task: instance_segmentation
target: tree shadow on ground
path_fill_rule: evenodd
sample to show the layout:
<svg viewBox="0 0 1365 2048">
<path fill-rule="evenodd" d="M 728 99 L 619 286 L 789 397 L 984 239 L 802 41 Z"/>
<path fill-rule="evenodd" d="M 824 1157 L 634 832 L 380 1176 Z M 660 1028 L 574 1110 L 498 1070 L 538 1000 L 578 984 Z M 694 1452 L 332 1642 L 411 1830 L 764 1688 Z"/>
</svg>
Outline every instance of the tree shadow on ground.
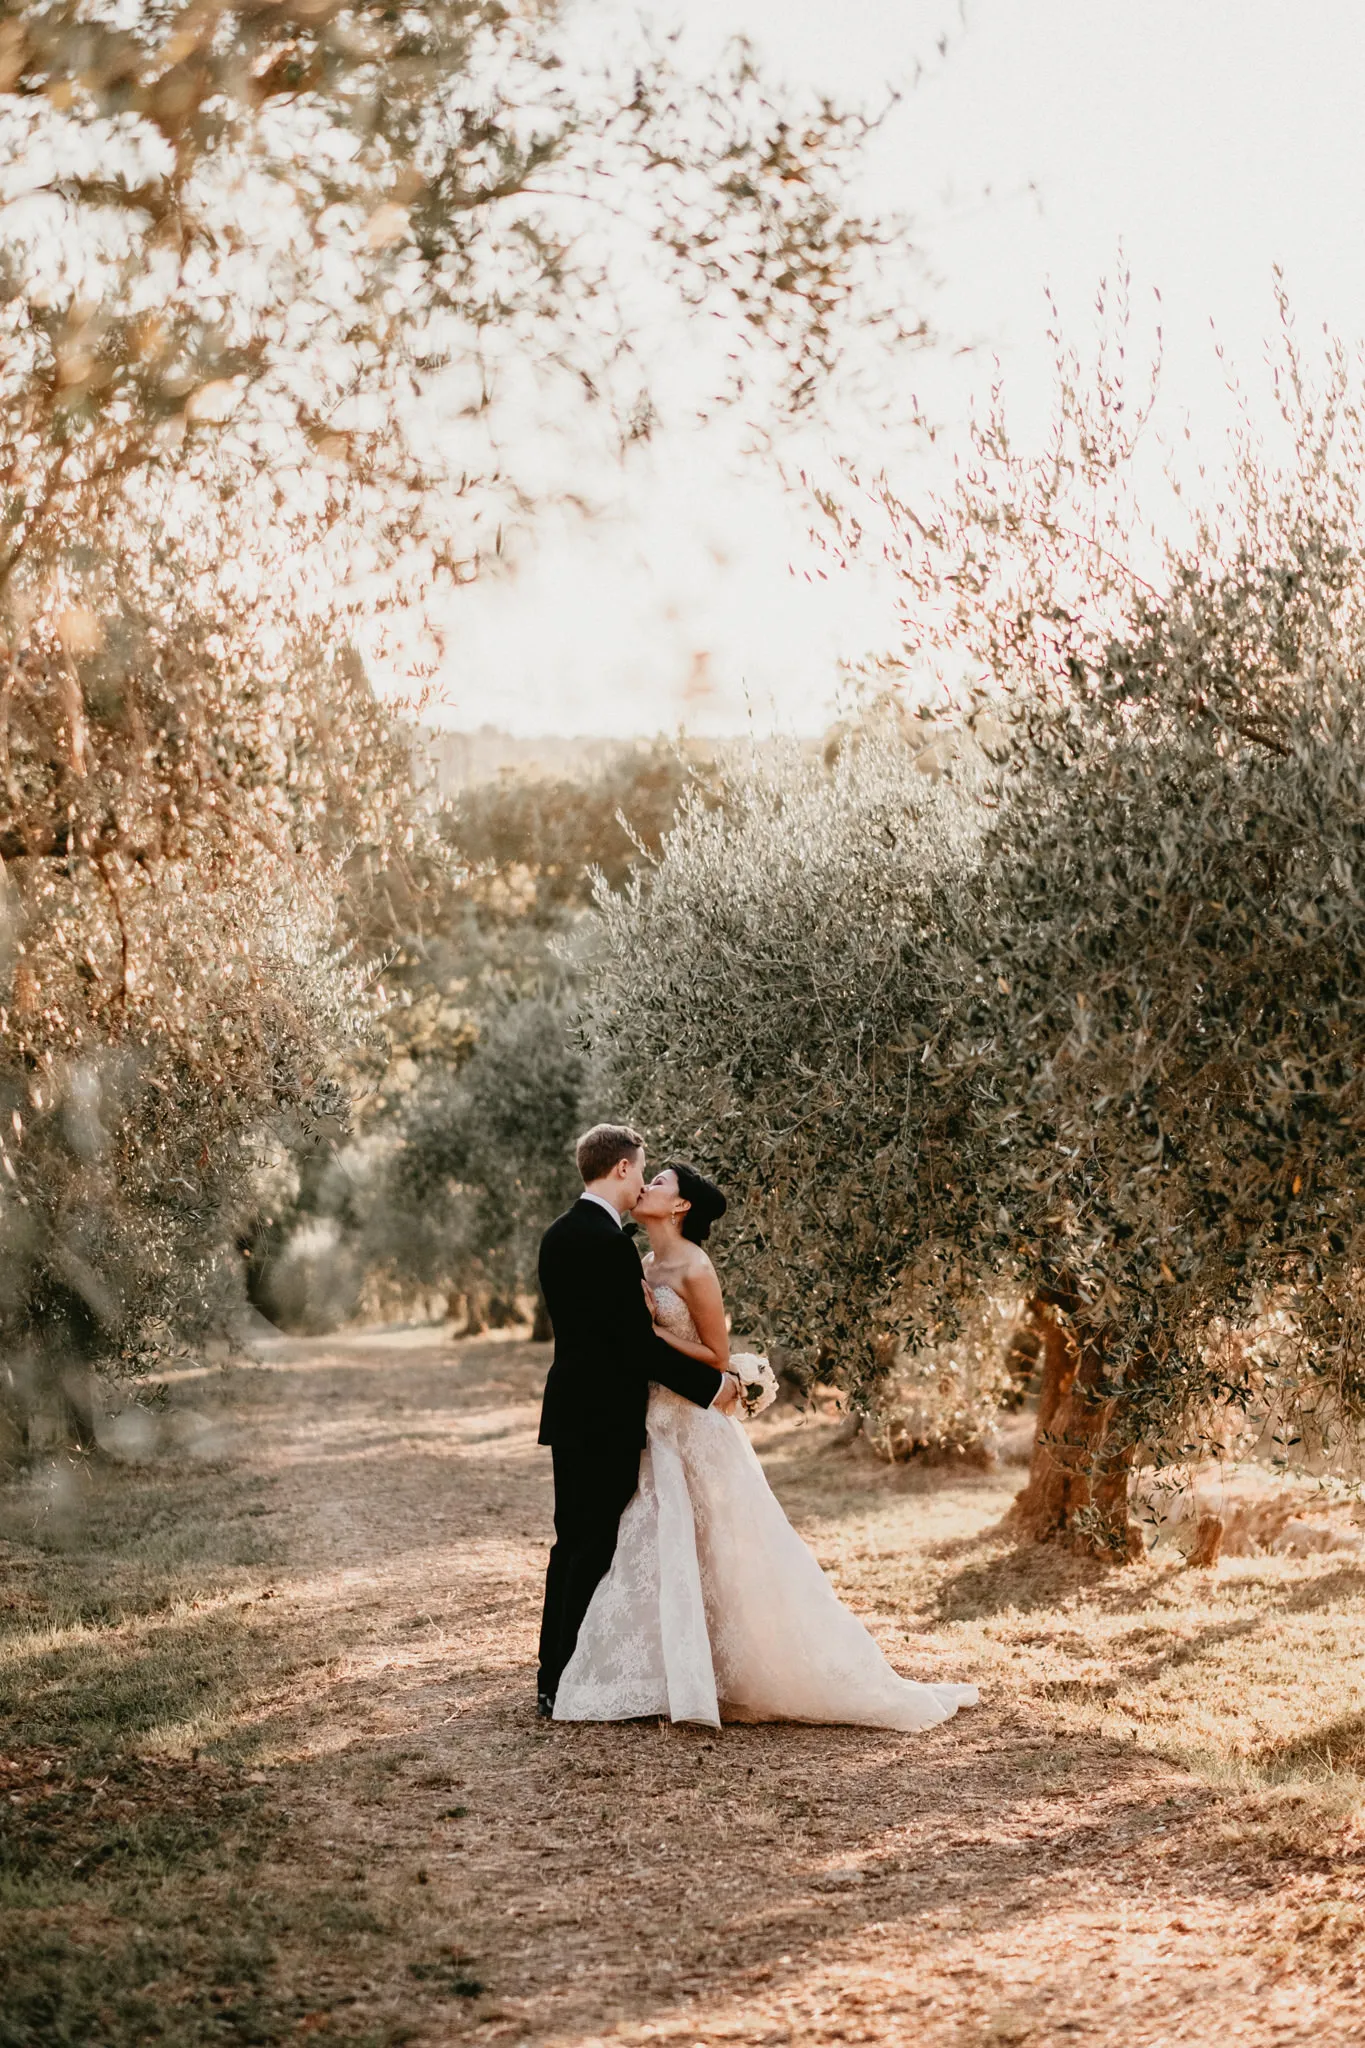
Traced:
<svg viewBox="0 0 1365 2048">
<path fill-rule="evenodd" d="M 1113 1565 L 1075 1554 L 1055 1544 L 1020 1543 L 1005 1521 L 937 1548 L 930 1554 L 941 1559 L 962 1555 L 973 1560 L 942 1580 L 935 1594 L 934 1613 L 940 1621 L 984 1618 L 1010 1610 L 1025 1612 L 1048 1609 L 1079 1595 L 1106 1613 L 1145 1609 L 1150 1599 L 1150 1577 L 1140 1566 Z"/>
<path fill-rule="evenodd" d="M 1207 1657 L 1227 1643 L 1263 1632 L 1267 1623 L 1261 1616 L 1226 1623 L 1212 1624 L 1192 1636 L 1182 1638 L 1153 1656 L 1118 1663 L 1117 1668 L 1105 1678 L 1058 1676 L 1047 1681 L 1044 1687 L 1045 1696 L 1054 1700 L 1082 1701 L 1093 1704 L 1108 1702 L 1135 1685 L 1150 1684 Z M 1088 1643 L 1082 1654 L 1092 1654 Z"/>
<path fill-rule="evenodd" d="M 505 1405 L 509 1392 L 518 1398 L 538 1397 L 549 1365 L 549 1348 L 513 1338 L 492 1337 L 454 1342 L 433 1329 L 429 1341 L 396 1350 L 383 1341 L 383 1333 L 358 1332 L 335 1340 L 279 1340 L 230 1366 L 227 1382 L 254 1399 L 275 1387 L 277 1399 L 306 1404 L 309 1386 L 323 1379 L 336 1383 L 336 1398 L 350 1393 L 373 1405 L 382 1398 L 402 1399 L 419 1390 L 425 1403 L 449 1406 L 495 1407 Z"/>
<path fill-rule="evenodd" d="M 1365 1564 L 1357 1563 L 1338 1567 L 1330 1571 L 1298 1583 L 1287 1590 L 1283 1605 L 1287 1612 L 1307 1612 L 1365 1598 Z"/>
<path fill-rule="evenodd" d="M 751 1432 L 751 1441 L 771 1479 L 778 1481 L 784 1497 L 800 1505 L 803 1522 L 815 1529 L 839 1522 L 855 1498 L 866 1507 L 913 1498 L 929 1502 L 983 1484 L 997 1488 L 1003 1483 L 1000 1471 L 966 1467 L 961 1463 L 892 1463 L 877 1456 L 865 1442 L 838 1442 L 834 1424 L 821 1421 L 807 1426 L 811 1433 L 765 1436 L 762 1424 Z"/>
<path fill-rule="evenodd" d="M 926 1550 L 926 1555 L 940 1561 L 969 1560 L 939 1583 L 934 1600 L 934 1617 L 946 1621 L 981 1619 L 1012 1610 L 1024 1613 L 1051 1608 L 1079 1596 L 1102 1614 L 1145 1610 L 1151 1598 L 1153 1570 L 1164 1574 L 1167 1568 L 1140 1559 L 1135 1563 L 1109 1563 L 1074 1554 L 1058 1544 L 1021 1542 L 1007 1519 Z M 1365 1565 L 1355 1564 L 1285 1586 L 1276 1605 L 1285 1612 L 1303 1612 L 1365 1598 Z"/>
<path fill-rule="evenodd" d="M 1265 1745 L 1256 1755 L 1258 1765 L 1274 1777 L 1290 1773 L 1318 1778 L 1331 1777 L 1342 1771 L 1365 1772 L 1365 1713 L 1357 1713 L 1334 1719 L 1308 1734 Z"/>
<path fill-rule="evenodd" d="M 0 1659 L 0 1730 L 25 1740 L 93 1754 L 154 1735 L 168 1745 L 206 1725 L 232 1720 L 256 1685 L 286 1676 L 292 1664 L 287 1649 L 288 1622 L 263 1621 L 247 1601 L 233 1601 L 196 1614 L 145 1617 L 92 1630 L 82 1629 L 53 1645 L 40 1634 L 9 1636 Z"/>
<path fill-rule="evenodd" d="M 494 1995 L 517 1998 L 519 2023 L 554 2016 L 556 2031 L 671 2020 L 690 2042 L 685 2016 L 688 1983 L 710 1973 L 708 1997 L 742 2009 L 761 1978 L 763 2000 L 779 2006 L 807 1980 L 813 1962 L 872 1932 L 892 1939 L 911 1983 L 915 1954 L 946 1950 L 950 1967 L 999 1934 L 1005 1951 L 1044 1916 L 1059 1941 L 1043 2001 L 1052 2013 L 1102 2010 L 1108 1992 L 1088 1977 L 1085 1957 L 1068 1960 L 1064 1935 L 1073 1898 L 1092 1914 L 1100 1894 L 1122 1903 L 1153 1880 L 1179 1895 L 1181 1860 L 1195 1867 L 1186 1881 L 1215 1912 L 1209 1943 L 1223 1940 L 1222 1906 L 1245 1894 L 1244 1872 L 1201 1851 L 1196 1837 L 1216 1797 L 1134 1745 L 1095 1738 L 1061 1750 L 1049 1739 L 980 1709 L 941 1731 L 909 1739 L 850 1729 L 733 1728 L 713 1743 L 702 1731 L 587 1727 L 526 1734 L 541 1754 L 522 1761 L 532 1781 L 522 1796 L 555 1805 L 554 1842 L 522 1871 L 517 1898 L 503 1891 L 479 1934 Z M 712 1811 L 669 1845 L 670 1816 L 697 1790 Z M 515 1961 L 498 1953 L 505 1925 L 519 1930 Z M 818 1845 L 799 1838 L 813 1812 L 823 1831 Z M 495 1780 L 484 1787 L 491 1805 L 510 1804 Z M 470 1725 L 455 1740 L 472 1755 L 477 1729 Z M 962 1941 L 941 1932 L 961 1915 Z"/>
</svg>

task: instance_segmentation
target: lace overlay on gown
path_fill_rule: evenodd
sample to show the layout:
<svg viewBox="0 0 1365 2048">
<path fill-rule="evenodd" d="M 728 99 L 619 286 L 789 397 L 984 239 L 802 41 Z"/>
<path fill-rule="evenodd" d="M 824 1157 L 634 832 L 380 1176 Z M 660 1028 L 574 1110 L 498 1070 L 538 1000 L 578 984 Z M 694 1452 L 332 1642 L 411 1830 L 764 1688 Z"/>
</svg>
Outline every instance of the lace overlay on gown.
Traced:
<svg viewBox="0 0 1365 2048">
<path fill-rule="evenodd" d="M 912 1730 L 935 1726 L 979 1698 L 971 1685 L 913 1683 L 895 1672 L 863 1624 L 841 1603 L 810 1550 L 789 1524 L 740 1423 L 655 1386 L 650 1395 L 639 1487 L 622 1515 L 614 1562 L 595 1592 L 555 1701 L 557 1720 L 616 1720 L 655 1715 L 717 1727 L 725 1720 L 860 1724 Z M 687 1306 L 673 1289 L 655 1288 L 660 1322 L 681 1336 L 697 1337 Z"/>
</svg>

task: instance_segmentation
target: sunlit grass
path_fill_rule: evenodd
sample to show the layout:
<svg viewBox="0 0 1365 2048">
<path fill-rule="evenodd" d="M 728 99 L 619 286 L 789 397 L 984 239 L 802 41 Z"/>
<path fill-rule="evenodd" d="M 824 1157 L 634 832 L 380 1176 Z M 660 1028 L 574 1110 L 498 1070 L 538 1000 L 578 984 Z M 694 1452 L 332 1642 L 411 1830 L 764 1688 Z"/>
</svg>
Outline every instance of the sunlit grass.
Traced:
<svg viewBox="0 0 1365 2048">
<path fill-rule="evenodd" d="M 991 1701 L 1015 1703 L 1068 1739 L 1122 1741 L 1167 1761 L 1220 1795 L 1240 1799 L 1267 1794 L 1267 1842 L 1282 1840 L 1290 1801 L 1299 1803 L 1294 1838 L 1306 1841 L 1316 1825 L 1331 1834 L 1365 1808 L 1365 1569 L 1356 1555 L 1229 1557 L 1213 1571 L 1190 1570 L 1170 1551 L 1119 1571 L 1048 1548 L 1019 1548 L 1002 1524 L 1022 1474 L 1009 1469 L 977 1478 L 872 1465 L 864 1453 L 830 1449 L 831 1431 L 792 1422 L 771 1430 L 766 1460 L 774 1481 L 799 1513 L 808 1499 L 818 1510 L 802 1517 L 806 1533 L 846 1594 L 902 1640 L 897 1662 L 912 1675 L 971 1678 Z"/>
<path fill-rule="evenodd" d="M 722 1884 L 730 1849 L 777 1859 L 759 1941 L 787 1950 L 791 1895 L 852 1861 L 893 1886 L 915 1810 L 914 1775 L 940 1752 L 910 1744 L 886 1787 L 848 1732 L 732 1730 L 704 1748 L 699 1732 L 637 1728 L 550 1736 L 524 1712 L 547 1491 L 530 1445 L 540 1358 L 507 1344 L 499 1358 L 432 1348 L 395 1401 L 396 1353 L 355 1364 L 338 1348 L 326 1433 L 315 1429 L 320 1366 L 256 1378 L 236 1462 L 74 1470 L 57 1490 L 40 1475 L 0 1490 L 0 2048 L 292 2040 L 312 2029 L 349 2044 L 464 2040 L 484 1976 L 510 1977 L 523 1914 L 577 1957 L 593 1934 L 542 1876 L 537 1813 L 581 1810 L 587 1873 L 596 1829 L 646 1874 L 673 1842 L 707 1844 Z M 1118 1572 L 1051 1550 L 1019 1550 L 1001 1523 L 1020 1476 L 893 1468 L 836 1445 L 834 1426 L 779 1417 L 755 1428 L 755 1442 L 792 1517 L 904 1672 L 979 1683 L 984 1707 L 953 1725 L 940 1753 L 968 1790 L 983 1902 L 1020 1841 L 1082 1862 L 1091 1899 L 1141 1865 L 1142 1897 L 1206 1890 L 1213 1872 L 1233 1870 L 1268 1901 L 1256 1934 L 1292 1969 L 1336 1984 L 1359 1931 L 1348 1909 L 1365 1808 L 1365 1573 L 1356 1555 L 1238 1557 L 1196 1572 L 1165 1551 Z M 486 1915 L 481 1962 L 460 1954 L 438 1881 L 467 1858 Z M 720 1994 L 730 2040 L 750 2009 L 736 1986 Z M 1052 1940 L 1067 1939 L 1066 1884 L 1047 1904 Z M 649 1954 L 633 2011 L 659 2010 Z M 951 1940 L 924 1934 L 946 1973 L 957 1967 Z"/>
</svg>

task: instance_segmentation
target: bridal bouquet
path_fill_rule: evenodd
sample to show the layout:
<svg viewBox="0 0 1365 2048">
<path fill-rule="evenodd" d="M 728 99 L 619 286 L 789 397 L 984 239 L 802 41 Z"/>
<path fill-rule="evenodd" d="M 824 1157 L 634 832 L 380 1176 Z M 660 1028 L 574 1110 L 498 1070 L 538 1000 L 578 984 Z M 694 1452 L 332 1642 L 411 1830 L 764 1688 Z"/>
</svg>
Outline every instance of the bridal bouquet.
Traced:
<svg viewBox="0 0 1365 2048">
<path fill-rule="evenodd" d="M 739 1378 L 741 1393 L 741 1412 L 746 1419 L 750 1419 L 769 1407 L 776 1400 L 779 1390 L 776 1376 L 767 1358 L 757 1354 L 742 1353 L 731 1356 L 728 1369 Z"/>
</svg>

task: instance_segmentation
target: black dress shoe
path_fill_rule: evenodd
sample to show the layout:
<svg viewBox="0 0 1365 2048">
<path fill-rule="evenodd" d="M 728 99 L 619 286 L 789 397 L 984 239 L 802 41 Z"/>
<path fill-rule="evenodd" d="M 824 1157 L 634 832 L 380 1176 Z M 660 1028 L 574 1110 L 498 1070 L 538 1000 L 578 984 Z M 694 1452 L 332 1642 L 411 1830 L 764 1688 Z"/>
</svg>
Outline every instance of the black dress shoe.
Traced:
<svg viewBox="0 0 1365 2048">
<path fill-rule="evenodd" d="M 554 1700 L 552 1696 L 543 1692 L 537 1694 L 536 1707 L 536 1712 L 539 1719 L 548 1720 L 553 1718 L 554 1710 Z"/>
</svg>

